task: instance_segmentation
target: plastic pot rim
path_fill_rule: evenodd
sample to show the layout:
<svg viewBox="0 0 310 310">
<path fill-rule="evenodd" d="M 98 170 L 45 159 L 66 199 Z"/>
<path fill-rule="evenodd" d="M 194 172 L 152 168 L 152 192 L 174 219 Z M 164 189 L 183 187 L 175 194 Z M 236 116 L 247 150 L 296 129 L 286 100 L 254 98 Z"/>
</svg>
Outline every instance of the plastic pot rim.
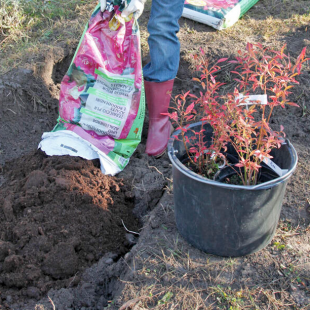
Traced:
<svg viewBox="0 0 310 310">
<path fill-rule="evenodd" d="M 295 149 L 288 139 L 285 139 L 285 143 L 291 148 L 295 161 L 293 167 L 286 173 L 282 176 L 272 180 L 256 185 L 246 186 L 248 185 L 239 185 L 227 184 L 205 178 L 195 173 L 183 165 L 180 161 L 175 155 L 177 151 L 174 149 L 173 144 L 175 140 L 174 136 L 178 136 L 181 132 L 181 130 L 176 130 L 171 136 L 168 142 L 167 149 L 168 147 L 168 154 L 169 158 L 172 163 L 180 172 L 197 181 L 207 184 L 215 186 L 229 189 L 234 190 L 240 189 L 245 190 L 261 190 L 270 188 L 288 180 L 292 174 L 296 169 L 298 160 L 298 156 Z M 202 124 L 202 122 L 198 122 L 190 125 L 188 128 L 191 128 Z"/>
</svg>

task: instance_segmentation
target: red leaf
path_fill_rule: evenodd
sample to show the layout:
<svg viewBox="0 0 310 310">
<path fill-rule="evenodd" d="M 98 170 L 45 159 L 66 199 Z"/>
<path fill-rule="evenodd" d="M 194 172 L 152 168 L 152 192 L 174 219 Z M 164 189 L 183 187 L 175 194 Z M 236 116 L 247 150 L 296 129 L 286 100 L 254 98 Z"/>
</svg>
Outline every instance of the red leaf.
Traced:
<svg viewBox="0 0 310 310">
<path fill-rule="evenodd" d="M 248 42 L 247 45 L 247 47 L 246 47 L 249 52 L 253 50 L 253 44 L 252 44 Z"/>
<path fill-rule="evenodd" d="M 297 62 L 304 59 L 306 51 L 306 47 L 304 47 L 300 55 L 298 56 L 297 61 Z"/>
<path fill-rule="evenodd" d="M 297 107 L 301 107 L 299 105 L 293 102 L 288 102 L 285 104 Z"/>
<path fill-rule="evenodd" d="M 239 168 L 244 167 L 244 164 L 243 163 L 239 163 L 234 165 L 237 167 L 241 167 Z"/>
<path fill-rule="evenodd" d="M 222 58 L 218 60 L 217 63 L 221 63 L 222 62 L 227 61 L 228 58 Z"/>
<path fill-rule="evenodd" d="M 194 103 L 191 103 L 187 108 L 185 112 L 185 116 L 186 115 L 192 112 L 192 111 L 194 107 Z"/>
<path fill-rule="evenodd" d="M 184 96 L 184 100 L 190 92 L 191 91 L 187 91 L 183 96 Z"/>
<path fill-rule="evenodd" d="M 175 121 L 179 120 L 178 119 L 178 115 L 177 112 L 173 112 L 172 114 L 171 112 L 170 118 Z"/>
</svg>

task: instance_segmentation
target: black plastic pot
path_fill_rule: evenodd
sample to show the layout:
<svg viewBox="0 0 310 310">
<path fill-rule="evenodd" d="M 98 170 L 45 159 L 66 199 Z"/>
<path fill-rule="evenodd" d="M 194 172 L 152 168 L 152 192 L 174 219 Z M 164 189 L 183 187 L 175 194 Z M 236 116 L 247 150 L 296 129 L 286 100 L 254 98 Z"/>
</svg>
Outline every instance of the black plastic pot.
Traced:
<svg viewBox="0 0 310 310">
<path fill-rule="evenodd" d="M 173 137 L 180 135 L 180 131 L 176 131 L 168 142 L 168 152 L 173 168 L 173 187 L 176 223 L 180 234 L 192 245 L 208 253 L 221 256 L 233 257 L 246 255 L 257 251 L 268 245 L 275 233 L 279 219 L 283 200 L 288 180 L 296 168 L 298 158 L 295 149 L 287 139 L 280 149 L 272 150 L 273 161 L 282 169 L 289 169 L 285 175 L 254 186 L 232 185 L 218 182 L 201 177 L 184 166 L 181 162 L 187 155 L 182 141 L 179 141 Z M 206 142 L 211 142 L 212 136 L 212 129 L 208 124 L 204 125 Z M 201 123 L 195 123 L 189 127 L 198 131 L 201 127 Z M 189 138 L 193 134 L 188 130 Z"/>
<path fill-rule="evenodd" d="M 222 169 L 218 171 L 214 178 L 215 181 L 228 183 L 226 182 L 226 180 L 231 178 L 234 176 L 243 174 L 243 170 L 233 165 L 229 166 L 227 166 Z M 262 167 L 259 171 L 257 177 L 258 183 L 261 183 L 270 181 L 275 179 L 279 176 L 271 169 L 263 163 L 262 162 Z"/>
</svg>

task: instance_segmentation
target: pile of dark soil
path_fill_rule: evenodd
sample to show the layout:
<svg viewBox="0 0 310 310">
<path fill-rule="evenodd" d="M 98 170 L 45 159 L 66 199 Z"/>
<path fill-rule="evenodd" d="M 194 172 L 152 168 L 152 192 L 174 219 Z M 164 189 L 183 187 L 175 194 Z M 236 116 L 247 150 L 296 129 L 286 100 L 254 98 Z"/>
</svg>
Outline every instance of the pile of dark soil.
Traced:
<svg viewBox="0 0 310 310">
<path fill-rule="evenodd" d="M 5 305 L 7 301 L 13 302 L 25 298 L 39 298 L 45 294 L 51 289 L 76 286 L 79 282 L 79 277 L 84 270 L 95 263 L 106 253 L 115 253 L 115 259 L 128 252 L 134 241 L 127 233 L 123 223 L 132 231 L 139 231 L 139 220 L 132 214 L 133 202 L 131 188 L 123 181 L 117 178 L 103 175 L 100 170 L 98 161 L 88 161 L 77 157 L 61 156 L 47 157 L 43 152 L 37 151 L 32 154 L 7 163 L 2 172 L 2 186 L 0 182 L 0 304 Z"/>
</svg>

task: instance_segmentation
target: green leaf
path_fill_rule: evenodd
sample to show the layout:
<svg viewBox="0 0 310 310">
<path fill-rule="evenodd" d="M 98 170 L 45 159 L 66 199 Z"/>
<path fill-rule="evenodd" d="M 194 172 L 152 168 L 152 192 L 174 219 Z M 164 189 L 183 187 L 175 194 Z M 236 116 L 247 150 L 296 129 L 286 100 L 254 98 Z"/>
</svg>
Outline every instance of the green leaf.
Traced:
<svg viewBox="0 0 310 310">
<path fill-rule="evenodd" d="M 158 301 L 158 305 L 162 305 L 168 303 L 166 302 L 170 302 L 168 301 L 173 297 L 173 293 L 171 292 L 167 292 L 163 297 L 162 299 Z"/>
</svg>

